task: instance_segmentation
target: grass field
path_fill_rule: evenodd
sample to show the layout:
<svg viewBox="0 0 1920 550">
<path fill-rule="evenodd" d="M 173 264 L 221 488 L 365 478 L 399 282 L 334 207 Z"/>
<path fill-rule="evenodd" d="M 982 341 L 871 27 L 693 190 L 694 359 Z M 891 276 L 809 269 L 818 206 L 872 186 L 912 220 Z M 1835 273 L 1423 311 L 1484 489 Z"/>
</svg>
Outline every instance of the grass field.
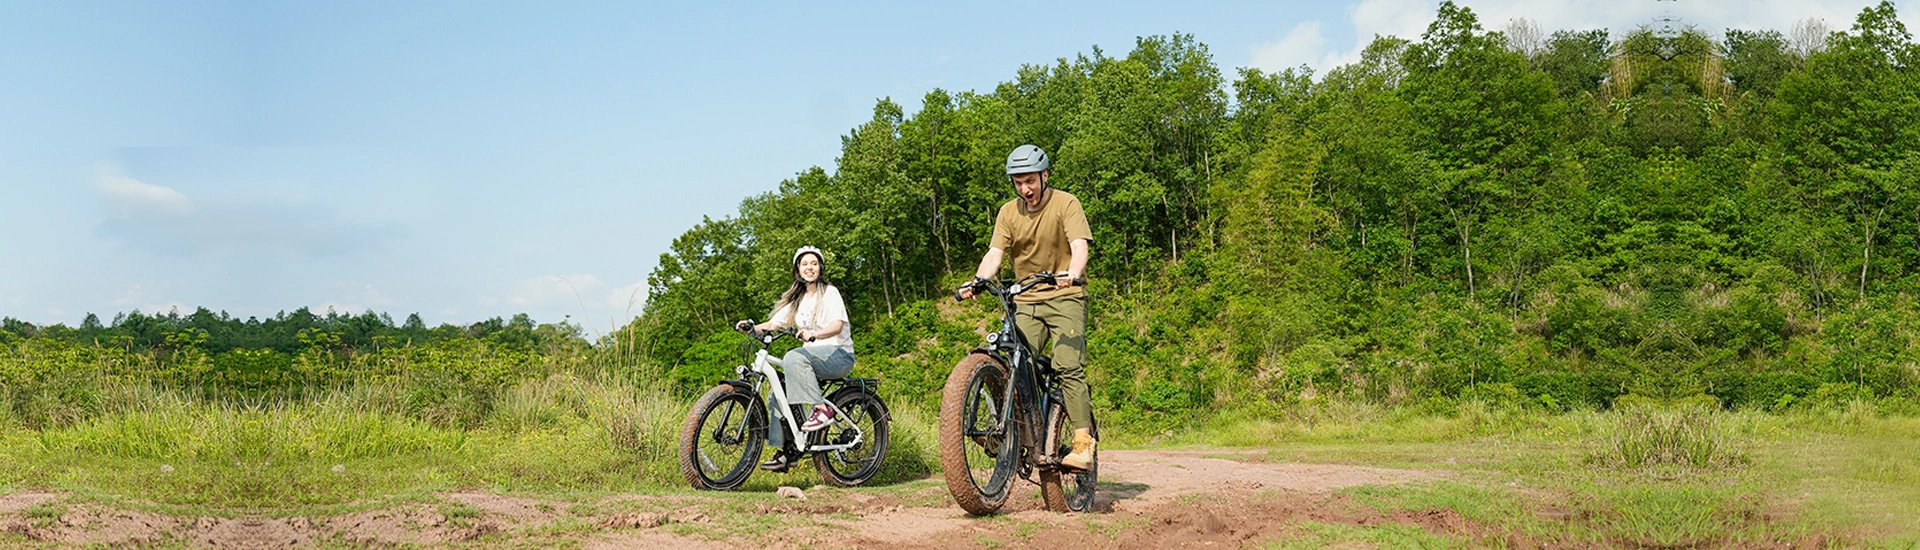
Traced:
<svg viewBox="0 0 1920 550">
<path fill-rule="evenodd" d="M 1268 461 L 1358 464 L 1454 472 L 1450 481 L 1418 485 L 1350 489 L 1356 499 L 1382 509 L 1414 510 L 1443 508 L 1490 527 L 1489 540 L 1522 540 L 1576 545 L 1652 547 L 1744 547 L 1792 544 L 1909 548 L 1920 543 L 1920 437 L 1920 418 L 1880 415 L 1868 403 L 1854 402 L 1843 407 L 1779 415 L 1682 408 L 1540 415 L 1514 411 L 1490 412 L 1468 406 L 1455 416 L 1412 416 L 1360 406 L 1305 422 L 1245 420 L 1177 438 L 1179 442 L 1260 449 Z M 1404 536 L 1394 529 L 1328 528 L 1319 536 L 1360 542 Z M 1258 444 L 1261 433 L 1287 433 L 1280 444 Z"/>
<path fill-rule="evenodd" d="M 1453 510 L 1482 528 L 1467 540 L 1406 525 L 1301 525 L 1306 538 L 1275 545 L 1312 547 L 1347 542 L 1393 547 L 1443 543 L 1473 546 L 1519 541 L 1584 546 L 1734 547 L 1776 544 L 1911 547 L 1920 541 L 1920 418 L 1884 414 L 1866 401 L 1780 414 L 1723 411 L 1695 406 L 1639 406 L 1553 414 L 1467 402 L 1442 410 L 1389 409 L 1367 404 L 1333 402 L 1262 414 L 1225 412 L 1195 430 L 1140 432 L 1114 425 L 1104 446 L 1222 449 L 1270 462 L 1351 464 L 1446 472 L 1445 481 L 1343 489 L 1354 502 L 1382 510 Z M 460 505 L 435 496 L 458 490 L 534 496 L 587 506 L 608 494 L 687 494 L 675 468 L 675 438 L 687 401 L 651 386 L 612 378 L 560 374 L 516 384 L 496 394 L 476 424 L 448 423 L 410 403 L 406 386 L 366 384 L 284 406 L 252 407 L 198 401 L 138 385 L 106 386 L 98 414 L 61 427 L 31 430 L 9 417 L 0 422 L 0 494 L 50 490 L 66 496 L 28 512 L 57 517 L 61 505 L 92 504 L 178 516 L 327 516 L 413 503 L 433 503 L 449 518 L 462 518 Z M 923 491 L 938 468 L 932 433 L 936 404 L 894 396 L 893 453 L 873 492 Z M 805 466 L 785 475 L 756 474 L 737 507 L 780 485 L 814 486 L 819 476 Z"/>
</svg>

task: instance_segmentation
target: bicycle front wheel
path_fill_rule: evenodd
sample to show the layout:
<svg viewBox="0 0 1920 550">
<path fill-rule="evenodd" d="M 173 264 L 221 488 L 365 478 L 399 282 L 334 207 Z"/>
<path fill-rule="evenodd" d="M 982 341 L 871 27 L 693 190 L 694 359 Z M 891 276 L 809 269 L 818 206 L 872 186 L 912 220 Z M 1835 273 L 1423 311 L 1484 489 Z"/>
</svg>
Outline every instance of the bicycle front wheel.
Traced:
<svg viewBox="0 0 1920 550">
<path fill-rule="evenodd" d="M 971 354 L 956 365 L 943 389 L 939 435 L 942 470 L 950 493 L 958 505 L 971 515 L 993 514 L 1004 504 L 1017 469 L 1019 437 L 1009 416 L 1013 408 L 1009 402 L 1009 370 L 998 361 L 986 354 Z"/>
<path fill-rule="evenodd" d="M 682 474 L 693 487 L 700 489 L 725 490 L 737 487 L 749 477 L 760 454 L 765 435 L 766 413 L 757 396 L 748 391 L 722 383 L 704 394 L 691 409 L 683 424 L 679 439 L 679 457 Z"/>
</svg>

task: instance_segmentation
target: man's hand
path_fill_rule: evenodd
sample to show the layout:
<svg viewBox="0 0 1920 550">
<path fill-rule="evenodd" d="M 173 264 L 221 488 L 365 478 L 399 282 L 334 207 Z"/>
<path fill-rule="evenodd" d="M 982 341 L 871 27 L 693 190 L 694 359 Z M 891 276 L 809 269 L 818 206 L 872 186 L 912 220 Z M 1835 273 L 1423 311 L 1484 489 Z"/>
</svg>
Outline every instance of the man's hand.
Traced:
<svg viewBox="0 0 1920 550">
<path fill-rule="evenodd" d="M 1055 287 L 1066 288 L 1074 286 L 1074 280 L 1079 277 L 1077 274 L 1069 273 L 1060 273 L 1055 275 L 1054 282 Z"/>
<path fill-rule="evenodd" d="M 984 278 L 976 276 L 975 278 L 963 284 L 955 290 L 955 296 L 956 301 L 964 301 L 971 298 L 976 294 L 975 289 L 976 285 L 984 281 Z"/>
</svg>

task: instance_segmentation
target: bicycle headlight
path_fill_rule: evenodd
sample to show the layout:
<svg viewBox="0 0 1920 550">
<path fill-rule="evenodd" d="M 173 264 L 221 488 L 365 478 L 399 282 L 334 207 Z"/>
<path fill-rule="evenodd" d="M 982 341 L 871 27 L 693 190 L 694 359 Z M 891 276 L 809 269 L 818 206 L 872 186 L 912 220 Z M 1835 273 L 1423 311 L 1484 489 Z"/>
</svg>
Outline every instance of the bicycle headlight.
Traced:
<svg viewBox="0 0 1920 550">
<path fill-rule="evenodd" d="M 986 339 L 987 343 L 992 344 L 997 343 L 999 339 L 1000 333 L 994 332 L 986 334 Z"/>
</svg>

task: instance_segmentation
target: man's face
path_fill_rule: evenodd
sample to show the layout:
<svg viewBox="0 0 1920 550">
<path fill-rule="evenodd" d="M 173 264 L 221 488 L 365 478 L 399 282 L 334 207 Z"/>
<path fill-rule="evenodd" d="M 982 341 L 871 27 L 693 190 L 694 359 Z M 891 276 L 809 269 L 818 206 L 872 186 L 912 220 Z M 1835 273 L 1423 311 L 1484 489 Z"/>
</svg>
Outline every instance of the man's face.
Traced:
<svg viewBox="0 0 1920 550">
<path fill-rule="evenodd" d="M 1017 191 L 1023 200 L 1028 210 L 1038 209 L 1043 198 L 1042 194 L 1046 180 L 1046 171 L 1014 175 L 1012 178 Z"/>
</svg>

